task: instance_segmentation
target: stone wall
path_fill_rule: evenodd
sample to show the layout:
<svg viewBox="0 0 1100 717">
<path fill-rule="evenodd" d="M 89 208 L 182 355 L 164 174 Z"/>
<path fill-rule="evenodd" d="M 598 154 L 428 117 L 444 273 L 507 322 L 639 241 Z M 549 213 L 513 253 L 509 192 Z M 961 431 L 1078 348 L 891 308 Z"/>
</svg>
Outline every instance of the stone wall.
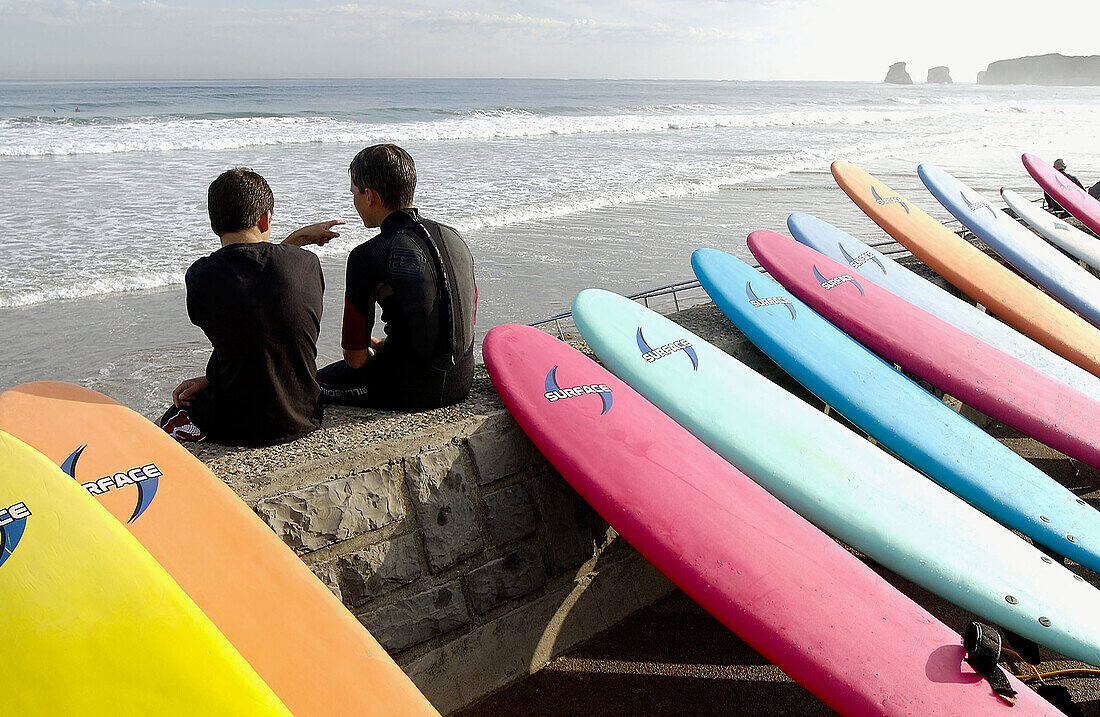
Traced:
<svg viewBox="0 0 1100 717">
<path fill-rule="evenodd" d="M 620 538 L 553 470 L 500 404 L 482 368 L 477 378 L 471 409 L 457 416 L 446 411 L 409 431 L 386 431 L 385 425 L 404 418 L 398 414 L 344 408 L 330 411 L 321 433 L 286 446 L 263 449 L 237 449 L 209 446 L 196 450 L 333 591 L 380 642 L 442 713 L 447 714 L 537 669 L 561 651 L 603 631 L 670 592 L 673 586 Z M 389 440 L 363 440 L 381 429 Z"/>
</svg>

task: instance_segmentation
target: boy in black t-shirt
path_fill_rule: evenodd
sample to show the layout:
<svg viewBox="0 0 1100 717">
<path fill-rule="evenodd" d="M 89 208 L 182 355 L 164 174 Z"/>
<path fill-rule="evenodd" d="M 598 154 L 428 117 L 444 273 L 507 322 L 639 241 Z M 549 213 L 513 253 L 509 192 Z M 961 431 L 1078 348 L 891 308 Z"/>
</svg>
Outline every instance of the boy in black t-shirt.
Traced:
<svg viewBox="0 0 1100 717">
<path fill-rule="evenodd" d="M 179 440 L 200 440 L 208 438 L 221 443 L 259 445 L 283 442 L 306 434 L 320 426 L 322 411 L 319 386 L 316 381 L 316 346 L 322 309 L 324 282 L 317 256 L 300 248 L 310 244 L 323 245 L 338 235 L 330 229 L 343 221 L 322 222 L 298 229 L 280 244 L 269 244 L 274 199 L 269 186 L 262 176 L 243 167 L 226 171 L 211 184 L 207 196 L 212 230 L 221 238 L 222 249 L 195 262 L 186 273 L 187 311 L 192 322 L 202 329 L 214 347 L 204 376 L 183 381 L 173 392 L 173 405 L 160 421 L 163 428 Z"/>
<path fill-rule="evenodd" d="M 471 387 L 474 363 L 473 336 L 477 297 L 471 252 L 456 230 L 420 216 L 412 205 L 417 176 L 412 158 L 395 144 L 369 146 L 357 154 L 349 168 L 354 206 L 366 227 L 379 227 L 380 234 L 352 250 L 348 260 L 342 339 L 344 360 L 328 365 L 317 374 L 324 398 L 329 401 L 418 411 L 453 403 L 465 397 Z M 372 337 L 376 304 L 381 307 L 386 339 Z"/>
</svg>

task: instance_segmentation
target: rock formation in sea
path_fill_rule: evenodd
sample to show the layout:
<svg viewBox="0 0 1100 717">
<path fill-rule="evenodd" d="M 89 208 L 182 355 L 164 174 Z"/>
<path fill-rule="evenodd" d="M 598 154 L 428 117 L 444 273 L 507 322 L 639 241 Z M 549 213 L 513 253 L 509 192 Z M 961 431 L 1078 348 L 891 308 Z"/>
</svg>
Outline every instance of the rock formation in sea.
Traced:
<svg viewBox="0 0 1100 717">
<path fill-rule="evenodd" d="M 949 68 L 945 66 L 938 66 L 929 69 L 927 75 L 927 83 L 944 84 L 952 84 L 952 79 L 950 76 Z"/>
<path fill-rule="evenodd" d="M 1016 84 L 1088 86 L 1100 86 L 1100 55 L 1084 56 L 1066 56 L 1059 54 L 1047 54 L 995 61 L 989 64 L 986 70 L 978 73 L 977 80 L 978 84 Z"/>
<path fill-rule="evenodd" d="M 913 84 L 913 80 L 906 70 L 906 62 L 896 62 L 890 66 L 884 82 L 892 84 Z"/>
</svg>

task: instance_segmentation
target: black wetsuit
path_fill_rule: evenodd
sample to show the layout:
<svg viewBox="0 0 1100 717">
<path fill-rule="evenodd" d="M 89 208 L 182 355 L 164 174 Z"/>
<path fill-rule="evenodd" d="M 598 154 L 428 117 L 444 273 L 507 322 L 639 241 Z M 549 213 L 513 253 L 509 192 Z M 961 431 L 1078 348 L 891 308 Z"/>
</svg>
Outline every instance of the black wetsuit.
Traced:
<svg viewBox="0 0 1100 717">
<path fill-rule="evenodd" d="M 213 441 L 234 444 L 268 444 L 294 439 L 319 427 L 322 415 L 319 386 L 316 381 L 316 346 L 323 304 L 324 281 L 317 255 L 294 246 L 263 242 L 228 245 L 192 264 L 186 275 L 188 316 L 210 339 L 213 349 L 205 374 L 211 385 L 191 399 L 188 416 Z"/>
<path fill-rule="evenodd" d="M 451 228 L 420 217 L 414 208 L 393 211 L 382 223 L 378 235 L 353 250 L 348 259 L 342 345 L 345 350 L 367 350 L 377 303 L 381 308 L 386 338 L 384 346 L 360 369 L 351 369 L 343 360 L 327 366 L 317 374 L 325 401 L 415 410 L 450 404 L 462 399 L 469 392 L 473 371 L 473 327 L 476 311 L 476 293 L 471 252 L 458 233 Z"/>
</svg>

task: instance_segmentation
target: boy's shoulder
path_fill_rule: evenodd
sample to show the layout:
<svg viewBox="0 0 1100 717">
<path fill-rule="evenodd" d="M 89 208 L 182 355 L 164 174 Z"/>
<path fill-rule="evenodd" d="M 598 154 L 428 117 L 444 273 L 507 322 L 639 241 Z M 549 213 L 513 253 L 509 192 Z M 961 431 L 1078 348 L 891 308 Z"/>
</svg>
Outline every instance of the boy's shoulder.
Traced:
<svg viewBox="0 0 1100 717">
<path fill-rule="evenodd" d="M 215 251 L 194 261 L 185 274 L 185 281 L 188 286 L 208 280 L 215 281 L 227 274 L 239 275 L 243 272 L 254 271 L 258 273 L 269 267 L 271 262 L 287 267 L 298 268 L 306 271 L 315 270 L 319 273 L 321 269 L 318 256 L 312 252 L 290 244 L 261 242 L 252 244 L 233 244 L 222 247 Z"/>
</svg>

